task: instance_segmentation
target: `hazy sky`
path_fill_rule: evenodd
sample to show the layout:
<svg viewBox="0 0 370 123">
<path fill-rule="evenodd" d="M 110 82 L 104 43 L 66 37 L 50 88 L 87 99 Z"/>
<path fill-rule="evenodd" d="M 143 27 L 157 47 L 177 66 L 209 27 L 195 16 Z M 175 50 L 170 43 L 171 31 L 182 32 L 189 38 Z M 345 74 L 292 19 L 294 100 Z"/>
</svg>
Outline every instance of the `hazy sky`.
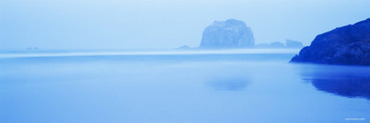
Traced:
<svg viewBox="0 0 370 123">
<path fill-rule="evenodd" d="M 245 21 L 247 25 L 251 28 L 255 35 L 256 43 L 267 43 L 275 41 L 285 41 L 286 38 L 302 41 L 306 46 L 310 43 L 316 35 L 344 25 L 351 24 L 365 19 L 370 17 L 370 0 L 253 0 L 180 0 L 176 1 L 172 0 L 134 0 L 130 1 L 120 0 L 0 0 L 0 49 L 23 49 L 29 47 L 37 47 L 40 49 L 164 49 L 175 48 L 184 45 L 195 47 L 200 44 L 203 29 L 214 21 L 232 18 Z"/>
</svg>

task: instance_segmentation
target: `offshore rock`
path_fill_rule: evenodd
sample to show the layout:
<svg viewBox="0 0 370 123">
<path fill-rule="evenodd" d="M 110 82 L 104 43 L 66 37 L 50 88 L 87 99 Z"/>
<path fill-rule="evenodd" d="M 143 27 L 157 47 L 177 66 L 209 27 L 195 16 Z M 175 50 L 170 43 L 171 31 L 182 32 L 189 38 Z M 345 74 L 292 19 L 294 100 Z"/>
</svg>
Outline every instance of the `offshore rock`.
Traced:
<svg viewBox="0 0 370 123">
<path fill-rule="evenodd" d="M 254 47 L 254 37 L 252 32 L 250 28 L 242 21 L 237 20 L 233 19 L 228 19 L 230 20 L 222 21 L 216 21 L 211 25 L 206 28 L 203 32 L 202 40 L 200 46 L 200 48 L 209 49 L 222 49 L 239 48 L 243 48 Z"/>
</svg>

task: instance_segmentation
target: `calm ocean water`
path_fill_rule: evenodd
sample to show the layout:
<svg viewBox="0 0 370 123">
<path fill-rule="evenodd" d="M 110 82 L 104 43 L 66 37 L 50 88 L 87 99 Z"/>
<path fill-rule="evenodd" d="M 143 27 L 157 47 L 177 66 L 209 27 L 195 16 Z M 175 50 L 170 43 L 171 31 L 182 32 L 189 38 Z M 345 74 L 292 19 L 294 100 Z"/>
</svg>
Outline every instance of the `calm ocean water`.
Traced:
<svg viewBox="0 0 370 123">
<path fill-rule="evenodd" d="M 311 123 L 370 122 L 370 67 L 293 64 L 287 63 L 294 54 L 290 53 L 240 53 L 222 54 L 218 53 L 210 54 L 160 54 L 136 54 L 92 55 L 76 55 L 9 57 L 0 57 L 0 123 L 7 123 L 96 123 L 215 123 Z"/>
</svg>

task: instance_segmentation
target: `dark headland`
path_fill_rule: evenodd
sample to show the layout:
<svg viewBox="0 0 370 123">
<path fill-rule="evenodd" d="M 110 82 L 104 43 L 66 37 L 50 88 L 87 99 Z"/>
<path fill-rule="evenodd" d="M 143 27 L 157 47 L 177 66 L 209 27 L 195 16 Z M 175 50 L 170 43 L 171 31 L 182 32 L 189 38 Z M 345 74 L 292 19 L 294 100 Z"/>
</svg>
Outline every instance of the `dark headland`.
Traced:
<svg viewBox="0 0 370 123">
<path fill-rule="evenodd" d="M 302 63 L 310 63 L 327 64 L 350 65 L 370 65 L 370 17 L 369 19 L 356 23 L 352 25 L 348 25 L 343 27 L 337 28 L 331 31 L 318 35 L 312 42 L 310 46 L 307 46 L 302 49 L 301 50 L 298 55 L 294 56 L 291 60 L 291 62 Z"/>
</svg>

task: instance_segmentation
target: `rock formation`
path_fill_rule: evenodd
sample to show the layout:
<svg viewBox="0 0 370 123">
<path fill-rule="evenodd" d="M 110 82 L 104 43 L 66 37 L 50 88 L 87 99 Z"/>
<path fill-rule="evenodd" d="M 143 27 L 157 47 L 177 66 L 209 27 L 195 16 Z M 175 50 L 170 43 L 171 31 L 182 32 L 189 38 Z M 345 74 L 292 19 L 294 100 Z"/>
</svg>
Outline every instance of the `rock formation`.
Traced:
<svg viewBox="0 0 370 123">
<path fill-rule="evenodd" d="M 369 19 L 362 21 L 352 25 L 348 25 L 343 27 L 337 28 L 331 31 L 318 35 L 311 44 L 311 45 L 303 48 L 298 55 L 294 56 L 291 60 L 291 62 L 305 62 L 310 63 L 331 64 L 354 65 L 370 65 L 370 17 Z"/>
<path fill-rule="evenodd" d="M 303 46 L 303 45 L 300 41 L 296 41 L 288 39 L 286 41 L 286 48 L 302 48 Z"/>
<path fill-rule="evenodd" d="M 254 47 L 259 48 L 302 48 L 303 46 L 303 44 L 301 42 L 288 39 L 286 40 L 286 44 L 284 44 L 280 42 L 276 41 L 277 42 L 268 43 L 264 43 L 258 44 Z"/>
<path fill-rule="evenodd" d="M 203 33 L 202 42 L 201 40 L 200 48 L 211 49 L 220 49 L 237 48 L 241 48 L 254 47 L 254 37 L 252 32 L 250 28 L 246 26 L 246 24 L 242 21 L 237 20 L 233 19 L 228 19 L 230 20 L 222 21 L 216 21 L 211 25 L 206 28 Z"/>
</svg>

